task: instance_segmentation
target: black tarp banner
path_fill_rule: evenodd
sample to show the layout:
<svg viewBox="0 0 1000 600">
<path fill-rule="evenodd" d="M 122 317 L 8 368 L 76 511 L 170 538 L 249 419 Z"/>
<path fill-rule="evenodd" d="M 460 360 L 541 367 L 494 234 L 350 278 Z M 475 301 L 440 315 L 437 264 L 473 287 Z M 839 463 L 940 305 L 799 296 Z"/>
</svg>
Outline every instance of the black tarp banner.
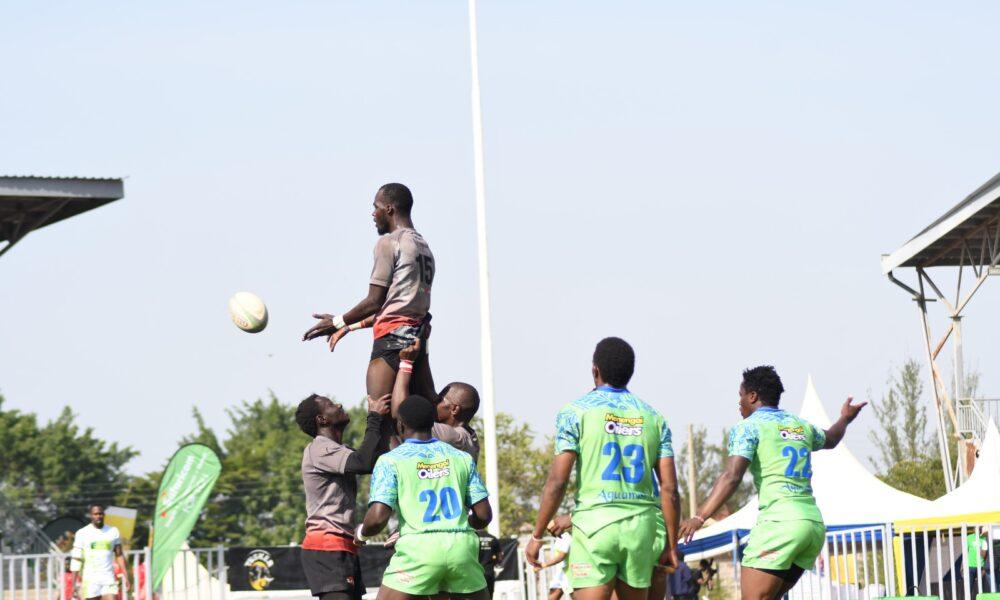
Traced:
<svg viewBox="0 0 1000 600">
<path fill-rule="evenodd" d="M 228 582 L 233 591 L 300 590 L 309 588 L 301 564 L 301 548 L 297 546 L 273 546 L 269 547 L 230 547 L 225 554 L 228 573 Z M 364 583 L 367 588 L 380 587 L 383 574 L 393 553 L 393 549 L 378 545 L 367 545 L 360 549 L 360 560 Z M 504 557 L 496 580 L 518 580 L 517 563 L 517 539 L 509 538 L 500 540 Z"/>
</svg>

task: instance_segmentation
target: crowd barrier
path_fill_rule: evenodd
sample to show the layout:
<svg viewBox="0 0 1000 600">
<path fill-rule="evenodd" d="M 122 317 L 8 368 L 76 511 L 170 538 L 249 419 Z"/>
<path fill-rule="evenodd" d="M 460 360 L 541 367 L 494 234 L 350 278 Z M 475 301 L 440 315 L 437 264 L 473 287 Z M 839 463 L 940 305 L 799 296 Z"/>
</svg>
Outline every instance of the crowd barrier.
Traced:
<svg viewBox="0 0 1000 600">
<path fill-rule="evenodd" d="M 828 532 L 820 557 L 789 593 L 788 600 L 870 600 L 889 597 L 929 597 L 944 600 L 976 600 L 986 594 L 999 593 L 1000 522 L 920 525 L 874 525 Z M 307 589 L 265 588 L 277 577 L 267 569 L 274 559 L 258 549 L 214 547 L 180 550 L 155 594 L 145 568 L 149 563 L 148 549 L 127 552 L 133 586 L 128 593 L 121 592 L 120 600 L 226 600 L 262 597 L 309 598 Z M 55 552 L 44 554 L 0 555 L 0 600 L 70 600 L 66 554 Z M 506 562 L 499 567 L 494 600 L 546 600 L 554 570 L 536 571 L 526 564 L 523 548 L 513 540 L 505 540 Z M 391 552 L 373 546 L 368 552 L 369 569 L 384 569 Z M 732 552 L 732 593 L 738 598 L 739 551 Z M 542 550 L 543 561 L 550 556 L 551 548 L 548 544 Z M 369 583 L 369 596 L 374 597 L 378 587 Z M 251 582 L 260 581 L 262 593 Z M 297 547 L 278 547 L 282 550 L 297 550 Z M 242 581 L 231 579 L 236 572 Z"/>
</svg>

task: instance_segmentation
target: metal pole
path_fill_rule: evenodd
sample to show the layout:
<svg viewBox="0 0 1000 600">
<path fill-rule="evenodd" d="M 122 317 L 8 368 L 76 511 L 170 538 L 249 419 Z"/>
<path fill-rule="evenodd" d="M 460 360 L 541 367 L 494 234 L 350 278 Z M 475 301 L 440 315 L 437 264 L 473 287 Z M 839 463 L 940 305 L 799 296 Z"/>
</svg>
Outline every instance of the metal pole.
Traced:
<svg viewBox="0 0 1000 600">
<path fill-rule="evenodd" d="M 946 486 L 946 490 L 950 492 L 954 489 L 954 482 L 952 476 L 950 460 L 945 431 L 946 427 L 942 408 L 938 385 L 934 375 L 935 367 L 930 345 L 931 341 L 926 306 L 926 299 L 923 293 L 923 284 L 921 279 L 921 294 L 917 301 L 921 316 L 921 327 L 925 344 L 925 350 L 932 387 L 932 392 L 935 404 L 936 414 L 938 418 L 938 442 Z"/>
<path fill-rule="evenodd" d="M 473 128 L 477 226 L 479 290 L 480 302 L 482 390 L 482 415 L 484 426 L 486 486 L 492 500 L 493 518 L 487 530 L 494 536 L 500 536 L 500 515 L 497 458 L 496 427 L 494 397 L 491 321 L 485 205 L 485 180 L 482 111 L 479 75 L 476 0 L 469 0 L 470 45 L 472 90 L 471 96 Z"/>
<path fill-rule="evenodd" d="M 952 340 L 954 369 L 954 384 L 956 404 L 960 402 L 967 396 L 964 372 L 963 346 L 961 322 L 962 316 L 952 315 L 954 335 Z M 959 443 L 957 447 L 957 467 L 960 483 L 964 483 L 968 477 L 964 443 Z"/>
<path fill-rule="evenodd" d="M 688 428 L 688 462 L 687 469 L 689 505 L 689 513 L 690 517 L 695 517 L 697 510 L 697 503 L 695 479 L 694 450 L 693 425 L 689 423 Z"/>
</svg>

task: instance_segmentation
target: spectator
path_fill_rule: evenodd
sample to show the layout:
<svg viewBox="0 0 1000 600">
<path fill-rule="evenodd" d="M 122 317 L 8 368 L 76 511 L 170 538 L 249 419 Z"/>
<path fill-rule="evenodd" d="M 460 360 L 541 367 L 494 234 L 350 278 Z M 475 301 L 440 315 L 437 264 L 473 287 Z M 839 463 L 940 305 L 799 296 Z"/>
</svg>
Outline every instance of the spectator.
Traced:
<svg viewBox="0 0 1000 600">
<path fill-rule="evenodd" d="M 548 576 L 549 589 L 548 600 L 560 600 L 565 594 L 568 598 L 572 591 L 565 573 L 565 566 L 559 566 L 567 557 L 571 544 L 572 536 L 567 532 L 561 534 L 551 546 L 551 557 L 534 570 L 538 572 L 544 569 L 549 569 Z"/>
<path fill-rule="evenodd" d="M 483 567 L 489 595 L 492 598 L 494 592 L 496 577 L 495 566 L 503 561 L 503 555 L 499 539 L 484 530 L 479 530 L 477 533 L 480 542 L 479 559 L 481 566 Z"/>
<path fill-rule="evenodd" d="M 677 554 L 679 563 L 677 568 L 673 572 L 668 575 L 668 585 L 670 597 L 676 600 L 697 600 L 698 584 L 694 578 L 691 570 L 684 562 L 684 554 L 679 548 Z"/>
<path fill-rule="evenodd" d="M 714 579 L 717 571 L 714 567 L 713 561 L 709 559 L 701 559 L 699 563 L 698 583 L 699 587 L 708 591 L 714 589 Z"/>
</svg>

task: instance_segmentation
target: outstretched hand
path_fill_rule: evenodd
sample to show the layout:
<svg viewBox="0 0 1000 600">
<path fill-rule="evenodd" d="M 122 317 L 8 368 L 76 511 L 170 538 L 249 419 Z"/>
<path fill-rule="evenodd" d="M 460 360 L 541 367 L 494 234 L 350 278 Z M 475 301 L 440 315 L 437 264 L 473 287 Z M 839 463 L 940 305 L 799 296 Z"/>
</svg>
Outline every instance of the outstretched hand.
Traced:
<svg viewBox="0 0 1000 600">
<path fill-rule="evenodd" d="M 305 332 L 301 340 L 306 341 L 334 333 L 337 329 L 333 322 L 333 315 L 322 313 L 317 313 L 312 316 L 320 321 Z"/>
<path fill-rule="evenodd" d="M 852 404 L 853 397 L 849 396 L 841 408 L 841 417 L 849 423 L 854 421 L 864 406 L 868 405 L 868 401 L 861 402 L 857 404 Z"/>
<path fill-rule="evenodd" d="M 328 336 L 328 345 L 330 352 L 333 352 L 336 346 L 340 339 L 347 335 L 350 330 L 346 327 L 337 330 Z"/>
</svg>

